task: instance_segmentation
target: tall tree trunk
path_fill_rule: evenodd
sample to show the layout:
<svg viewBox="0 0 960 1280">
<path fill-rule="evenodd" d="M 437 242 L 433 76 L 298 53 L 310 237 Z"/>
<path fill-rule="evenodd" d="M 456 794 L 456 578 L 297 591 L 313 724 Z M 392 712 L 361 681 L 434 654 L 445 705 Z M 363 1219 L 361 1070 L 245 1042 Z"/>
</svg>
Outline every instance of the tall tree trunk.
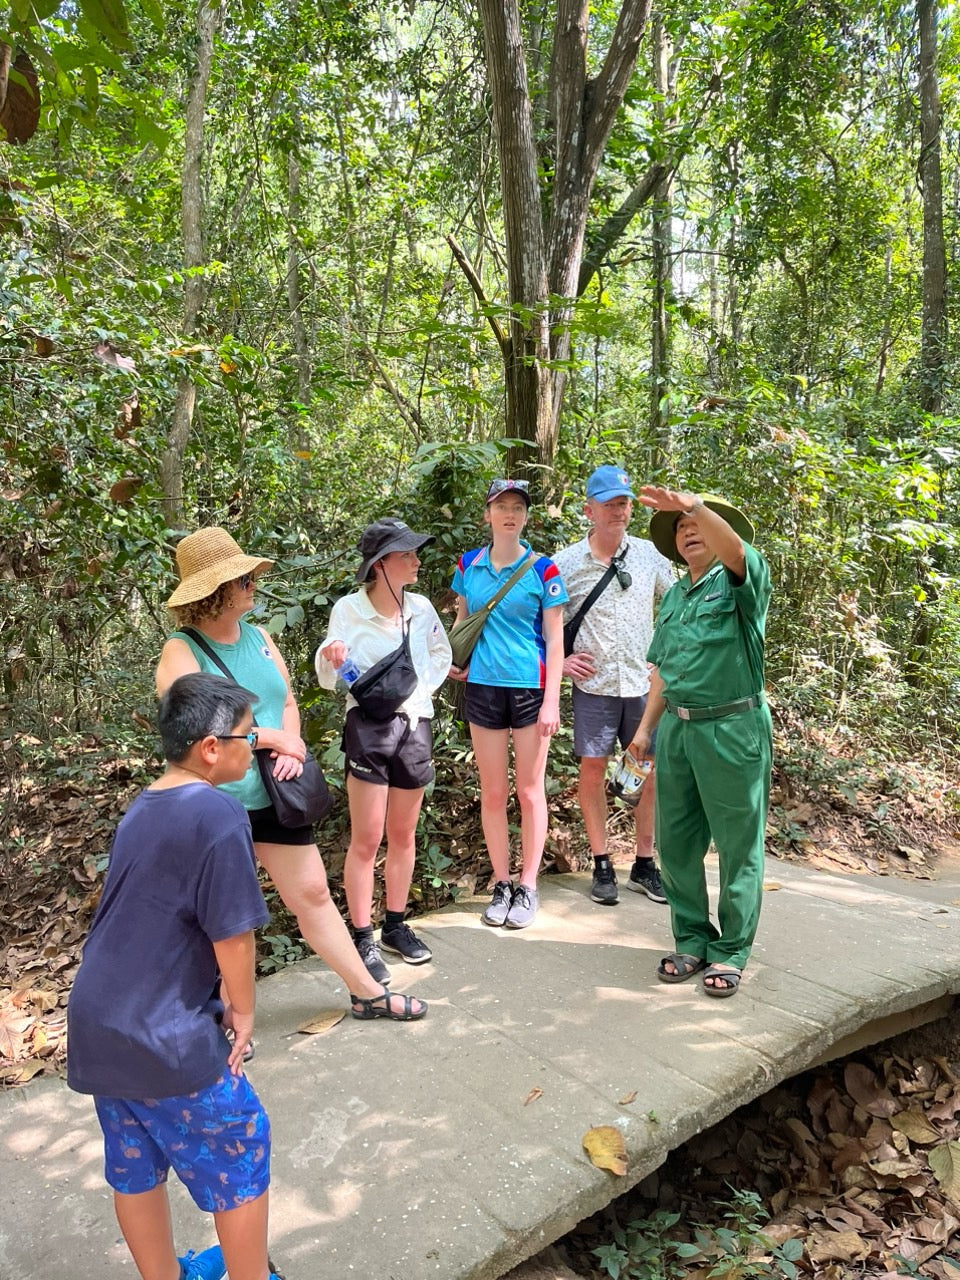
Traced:
<svg viewBox="0 0 960 1280">
<path fill-rule="evenodd" d="M 553 183 L 549 201 L 549 220 L 545 222 L 531 98 L 518 0 L 479 0 L 487 67 L 500 154 L 511 320 L 503 349 L 507 395 L 507 432 L 536 446 L 536 464 L 550 468 L 556 452 L 566 374 L 562 366 L 571 351 L 570 319 L 581 285 L 581 266 L 590 196 L 606 143 L 635 66 L 651 0 L 623 0 L 615 32 L 596 78 L 587 78 L 588 0 L 557 0 L 549 84 L 549 105 L 555 136 Z"/>
<path fill-rule="evenodd" d="M 287 247 L 286 286 L 297 372 L 298 396 L 299 403 L 305 406 L 309 404 L 311 388 L 311 359 L 302 304 L 299 234 L 302 213 L 301 190 L 301 168 L 299 156 L 295 150 L 290 151 L 287 162 Z M 300 438 L 299 433 L 294 447 L 303 448 L 306 442 Z M 299 112 L 295 110 L 295 127 L 299 126 Z"/>
<path fill-rule="evenodd" d="M 941 161 L 941 115 L 937 68 L 938 0 L 917 0 L 920 52 L 919 84 L 921 137 L 919 175 L 922 188 L 923 222 L 923 279 L 921 357 L 922 373 L 921 406 L 926 412 L 936 414 L 942 409 L 947 330 L 946 313 L 946 262 L 943 223 Z"/>
<path fill-rule="evenodd" d="M 201 267 L 205 262 L 203 227 L 205 203 L 202 179 L 204 120 L 214 40 L 222 21 L 223 9 L 220 0 L 199 0 L 197 15 L 196 61 L 189 77 L 185 117 L 184 152 L 181 182 L 181 220 L 185 274 L 182 334 L 186 337 L 194 335 L 206 291 L 202 276 L 190 274 L 192 268 Z M 196 400 L 196 386 L 189 373 L 184 373 L 179 380 L 166 447 L 160 464 L 160 477 L 163 494 L 162 507 L 168 526 L 173 527 L 181 519 L 183 507 L 183 461 L 191 430 Z"/>
<path fill-rule="evenodd" d="M 670 379 L 670 346 L 671 342 L 669 304 L 672 288 L 673 181 L 668 173 L 657 186 L 651 208 L 651 266 L 652 288 L 651 314 L 650 396 L 649 419 L 652 469 L 656 471 L 663 467 L 669 454 L 669 418 L 664 406 Z M 671 54 L 671 44 L 659 12 L 653 22 L 653 65 L 658 114 L 663 125 L 666 117 L 670 85 L 669 67 Z"/>
</svg>

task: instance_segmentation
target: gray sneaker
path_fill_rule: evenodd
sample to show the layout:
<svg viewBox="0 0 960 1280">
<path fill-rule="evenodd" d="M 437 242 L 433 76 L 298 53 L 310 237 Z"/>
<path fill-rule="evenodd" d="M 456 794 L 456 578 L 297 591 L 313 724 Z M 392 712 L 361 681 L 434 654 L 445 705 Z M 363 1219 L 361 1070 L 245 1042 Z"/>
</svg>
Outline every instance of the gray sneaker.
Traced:
<svg viewBox="0 0 960 1280">
<path fill-rule="evenodd" d="M 354 939 L 355 947 L 369 974 L 377 982 L 384 986 L 389 986 L 391 973 L 382 958 L 377 942 L 369 935 L 363 935 Z"/>
<path fill-rule="evenodd" d="M 531 890 L 519 883 L 514 889 L 512 903 L 504 923 L 507 928 L 521 929 L 529 926 L 533 921 L 539 907 L 539 895 L 535 890 Z"/>
<path fill-rule="evenodd" d="M 619 901 L 617 877 L 614 869 L 608 857 L 595 860 L 592 882 L 591 897 L 593 901 L 606 905 L 616 905 Z"/>
<path fill-rule="evenodd" d="M 653 859 L 636 859 L 631 869 L 627 885 L 628 889 L 638 893 L 643 893 L 656 903 L 665 904 L 667 899 L 663 889 L 660 873 Z"/>
<path fill-rule="evenodd" d="M 506 920 L 513 901 L 514 889 L 510 881 L 498 881 L 494 886 L 491 902 L 482 915 L 482 922 L 495 928 L 502 926 Z"/>
</svg>

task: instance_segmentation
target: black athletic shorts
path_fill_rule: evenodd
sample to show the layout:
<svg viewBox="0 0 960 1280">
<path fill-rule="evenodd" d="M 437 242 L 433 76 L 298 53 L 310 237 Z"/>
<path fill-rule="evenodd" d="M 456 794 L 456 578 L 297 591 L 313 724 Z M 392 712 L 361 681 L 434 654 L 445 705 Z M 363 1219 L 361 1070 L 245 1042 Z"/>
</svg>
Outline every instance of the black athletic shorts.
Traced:
<svg viewBox="0 0 960 1280">
<path fill-rule="evenodd" d="M 432 757 L 432 721 L 423 717 L 412 727 L 405 715 L 399 714 L 384 722 L 365 719 L 358 708 L 351 708 L 347 713 L 342 740 L 345 762 L 345 772 L 361 781 L 407 790 L 420 789 L 435 778 Z"/>
<path fill-rule="evenodd" d="M 480 727 L 492 729 L 519 729 L 536 723 L 544 697 L 544 690 L 539 688 L 517 688 L 497 686 L 468 682 L 466 686 L 466 697 L 465 704 L 467 721 Z"/>
<path fill-rule="evenodd" d="M 293 846 L 304 846 L 314 844 L 315 838 L 312 826 L 306 826 L 291 828 L 282 826 L 278 821 L 274 807 L 271 805 L 261 809 L 248 811 L 251 827 L 253 844 L 262 843 Z"/>
</svg>

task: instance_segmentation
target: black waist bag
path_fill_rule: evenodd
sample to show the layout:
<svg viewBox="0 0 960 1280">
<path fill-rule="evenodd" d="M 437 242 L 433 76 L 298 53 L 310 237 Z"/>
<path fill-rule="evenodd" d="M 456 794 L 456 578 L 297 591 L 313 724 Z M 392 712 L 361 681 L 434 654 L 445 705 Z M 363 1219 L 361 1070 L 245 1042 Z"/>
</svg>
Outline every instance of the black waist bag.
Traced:
<svg viewBox="0 0 960 1280">
<path fill-rule="evenodd" d="M 381 659 L 351 685 L 349 691 L 356 701 L 363 716 L 376 721 L 388 721 L 417 687 L 418 680 L 409 649 L 408 632 L 404 631 L 401 645 Z"/>
</svg>

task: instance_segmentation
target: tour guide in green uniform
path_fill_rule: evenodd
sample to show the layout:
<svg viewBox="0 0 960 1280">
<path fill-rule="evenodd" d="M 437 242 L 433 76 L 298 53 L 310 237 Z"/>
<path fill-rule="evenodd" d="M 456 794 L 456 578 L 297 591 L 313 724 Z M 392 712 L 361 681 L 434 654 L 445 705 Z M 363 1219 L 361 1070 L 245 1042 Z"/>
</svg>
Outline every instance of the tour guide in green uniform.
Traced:
<svg viewBox="0 0 960 1280">
<path fill-rule="evenodd" d="M 671 909 L 676 952 L 662 959 L 657 972 L 663 982 L 681 982 L 704 969 L 703 990 L 715 998 L 735 995 L 757 930 L 762 893 L 764 838 L 772 754 L 771 718 L 764 696 L 764 626 L 771 590 L 768 565 L 751 544 L 754 530 L 746 515 L 723 499 L 648 486 L 639 490 L 638 501 L 656 510 L 650 525 L 651 539 L 660 552 L 689 570 L 664 596 L 647 659 L 653 666 L 647 706 L 631 748 L 644 756 L 657 723 L 656 832 L 664 887 Z M 711 836 L 720 859 L 719 930 L 710 921 L 704 862 Z"/>
</svg>

